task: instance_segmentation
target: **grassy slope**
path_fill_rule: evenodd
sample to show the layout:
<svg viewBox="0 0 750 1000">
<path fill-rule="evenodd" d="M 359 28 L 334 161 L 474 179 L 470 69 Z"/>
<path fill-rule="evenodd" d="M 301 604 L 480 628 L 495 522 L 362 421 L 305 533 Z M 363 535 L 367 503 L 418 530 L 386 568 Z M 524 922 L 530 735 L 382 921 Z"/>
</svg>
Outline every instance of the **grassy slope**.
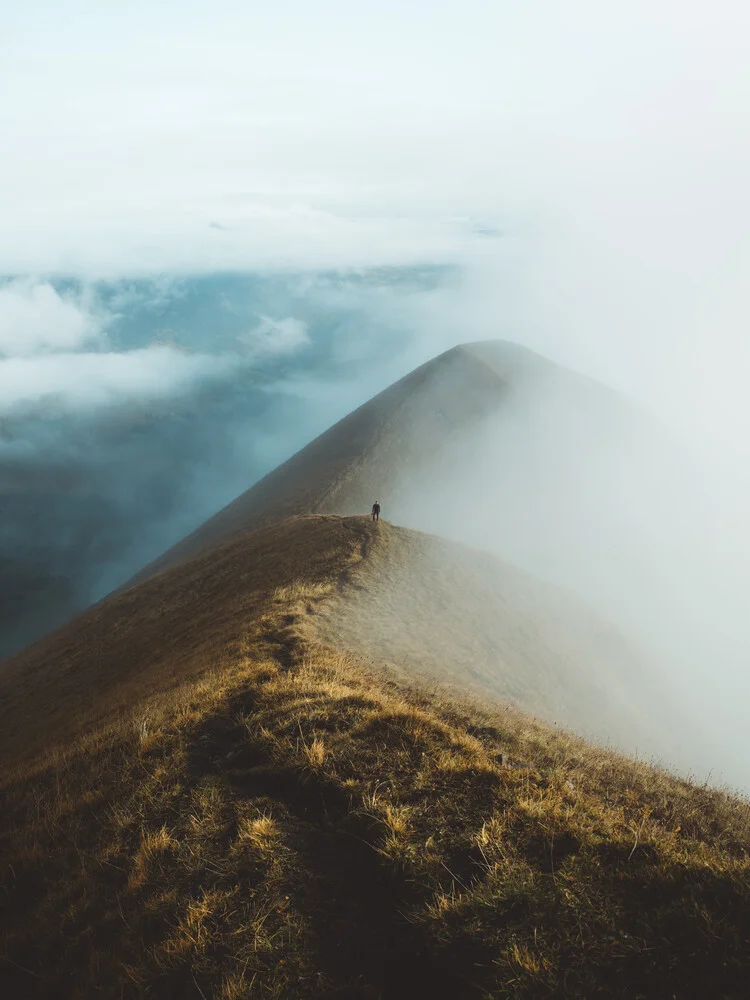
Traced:
<svg viewBox="0 0 750 1000">
<path fill-rule="evenodd" d="M 367 555 L 338 594 L 319 609 L 316 621 L 321 636 L 332 645 L 380 666 L 388 665 L 395 677 L 472 691 L 479 698 L 490 695 L 597 741 L 627 750 L 638 748 L 640 755 L 666 753 L 669 760 L 682 763 L 679 743 L 670 737 L 684 729 L 670 707 L 670 693 L 660 688 L 657 672 L 630 647 L 613 627 L 564 591 L 533 578 L 489 554 L 431 535 L 382 523 L 372 532 L 368 526 Z"/>
<path fill-rule="evenodd" d="M 175 571 L 167 572 L 99 603 L 74 620 L 0 665 L 0 712 L 5 723 L 0 728 L 0 756 L 34 753 L 40 748 L 121 712 L 129 713 L 136 702 L 235 660 L 249 621 L 261 613 L 275 589 L 294 579 L 303 565 L 309 581 L 330 582 L 359 550 L 360 540 L 339 518 L 298 517 L 220 546 Z"/>
<path fill-rule="evenodd" d="M 65 655 L 88 672 L 79 682 L 88 689 L 101 671 L 112 698 L 94 708 L 83 698 L 77 718 L 89 731 L 32 761 L 19 757 L 17 740 L 6 743 L 0 814 L 2 818 L 0 988 L 12 997 L 337 997 L 745 996 L 750 902 L 748 803 L 674 779 L 545 727 L 511 709 L 489 711 L 410 689 L 321 644 L 314 629 L 317 614 L 355 573 L 363 548 L 358 526 L 333 518 L 288 524 L 293 551 L 284 559 L 277 538 L 250 536 L 209 563 L 117 597 L 136 623 L 108 646 L 97 627 L 113 633 L 117 612 L 103 605 L 82 619 L 77 655 L 66 629 L 14 668 L 34 666 L 49 695 L 63 692 L 73 708 L 75 688 L 56 688 L 41 666 Z M 184 650 L 170 632 L 186 610 Z M 245 567 L 245 584 L 226 587 L 225 575 Z M 164 618 L 149 615 L 156 593 L 164 596 Z M 203 599 L 188 605 L 190 582 L 201 585 Z M 85 652 L 96 634 L 102 647 Z M 123 713 L 128 696 L 139 704 Z"/>
</svg>

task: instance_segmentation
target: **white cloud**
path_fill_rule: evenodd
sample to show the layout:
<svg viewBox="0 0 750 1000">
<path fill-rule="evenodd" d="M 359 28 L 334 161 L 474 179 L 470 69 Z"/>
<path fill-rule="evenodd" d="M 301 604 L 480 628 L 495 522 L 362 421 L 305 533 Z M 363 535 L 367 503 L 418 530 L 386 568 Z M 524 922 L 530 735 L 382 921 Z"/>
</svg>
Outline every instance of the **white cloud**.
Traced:
<svg viewBox="0 0 750 1000">
<path fill-rule="evenodd" d="M 90 409 L 134 401 L 141 405 L 191 391 L 197 383 L 229 371 L 235 363 L 231 358 L 197 354 L 187 354 L 168 346 L 156 346 L 127 352 L 85 353 L 64 353 L 34 357 L 20 357 L 0 360 L 0 413 L 23 407 L 42 406 Z"/>
<path fill-rule="evenodd" d="M 310 342 L 307 323 L 294 317 L 279 319 L 263 316 L 260 323 L 252 330 L 240 338 L 241 342 L 248 347 L 252 354 L 264 357 L 281 356 L 292 353 Z"/>
<path fill-rule="evenodd" d="M 129 5 L 127 16 L 84 0 L 70 0 L 64 19 L 50 0 L 31 0 L 14 12 L 0 47 L 0 92 L 15 95 L 4 114 L 0 191 L 14 191 L 3 206 L 0 269 L 125 272 L 255 266 L 325 267 L 444 258 L 475 252 L 460 227 L 442 225 L 455 216 L 499 219 L 504 232 L 533 220 L 536 236 L 555 224 L 559 206 L 589 196 L 599 210 L 602 194 L 625 205 L 639 200 L 645 174 L 656 186 L 661 201 L 689 214 L 693 182 L 704 169 L 716 181 L 730 162 L 736 166 L 722 183 L 741 196 L 749 153 L 742 126 L 750 98 L 742 39 L 748 36 L 748 7 L 739 0 L 717 0 L 710 20 L 697 2 L 634 0 L 622 11 L 593 0 L 492 5 L 471 0 L 372 6 L 286 0 L 266 10 L 231 0 L 182 7 L 178 25 L 168 5 Z"/>
<path fill-rule="evenodd" d="M 93 290 L 78 286 L 65 293 L 46 281 L 20 277 L 0 285 L 0 414 L 40 408 L 91 409 L 127 403 L 141 405 L 190 391 L 198 382 L 227 372 L 238 363 L 236 358 L 198 353 L 186 353 L 170 345 L 153 343 L 150 347 L 126 351 L 107 350 L 106 326 L 117 315 L 104 309 Z M 125 285 L 111 303 L 119 310 L 143 303 L 145 296 L 152 307 L 180 292 L 173 280 L 165 278 L 150 283 L 146 291 Z M 279 333 L 289 339 L 295 333 L 282 323 Z M 270 345 L 272 332 L 270 326 L 266 334 Z"/>
<path fill-rule="evenodd" d="M 0 357 L 27 357 L 43 353 L 74 350 L 98 339 L 101 329 L 101 318 L 96 316 L 81 296 L 63 297 L 51 284 L 26 278 L 0 285 Z"/>
</svg>

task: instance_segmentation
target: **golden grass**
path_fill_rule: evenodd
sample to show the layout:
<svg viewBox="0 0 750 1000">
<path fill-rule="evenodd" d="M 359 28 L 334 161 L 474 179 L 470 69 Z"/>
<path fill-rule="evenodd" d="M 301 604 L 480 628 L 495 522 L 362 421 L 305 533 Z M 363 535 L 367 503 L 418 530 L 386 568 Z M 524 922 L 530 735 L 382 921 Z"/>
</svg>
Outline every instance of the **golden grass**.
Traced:
<svg viewBox="0 0 750 1000">
<path fill-rule="evenodd" d="M 360 556 L 361 539 L 342 519 L 297 517 L 259 531 L 251 531 L 190 562 L 104 600 L 68 624 L 3 663 L 0 672 L 0 700 L 5 720 L 0 730 L 0 759 L 30 757 L 54 741 L 69 739 L 87 728 L 100 726 L 158 694 L 173 691 L 195 678 L 205 679 L 233 667 L 243 649 L 251 648 L 255 657 L 262 649 L 274 655 L 285 628 L 264 637 L 263 615 L 267 609 L 295 602 L 304 593 L 309 604 L 329 593 L 338 575 Z M 145 746 L 152 739 L 148 717 L 139 719 Z"/>
<path fill-rule="evenodd" d="M 747 802 L 595 747 L 506 707 L 489 710 L 397 683 L 316 641 L 307 605 L 321 596 L 313 575 L 309 592 L 296 582 L 285 598 L 273 587 L 221 665 L 108 721 L 45 755 L 7 767 L 0 786 L 0 991 L 11 998 L 224 998 L 404 998 L 677 997 L 745 997 L 747 985 L 747 927 L 750 921 L 750 808 Z"/>
<path fill-rule="evenodd" d="M 274 601 L 284 603 L 302 600 L 314 600 L 329 595 L 334 589 L 334 585 L 329 581 L 314 583 L 301 579 L 275 589 L 273 596 Z"/>
</svg>

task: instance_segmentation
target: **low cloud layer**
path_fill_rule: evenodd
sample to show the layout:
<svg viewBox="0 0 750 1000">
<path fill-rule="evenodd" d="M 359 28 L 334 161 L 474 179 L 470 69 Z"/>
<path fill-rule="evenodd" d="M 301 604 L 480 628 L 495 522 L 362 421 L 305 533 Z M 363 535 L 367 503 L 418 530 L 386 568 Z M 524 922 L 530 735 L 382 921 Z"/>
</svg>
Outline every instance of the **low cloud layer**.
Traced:
<svg viewBox="0 0 750 1000">
<path fill-rule="evenodd" d="M 7 358 L 0 360 L 0 416 L 24 406 L 48 406 L 53 410 L 72 407 L 88 409 L 137 401 L 139 406 L 187 392 L 197 383 L 226 372 L 232 362 L 204 355 L 185 355 L 173 348 L 156 346 L 128 352 L 72 353 L 58 353 L 35 357 Z"/>
<path fill-rule="evenodd" d="M 25 358 L 40 354 L 76 350 L 97 340 L 101 334 L 101 319 L 94 314 L 83 299 L 61 295 L 49 281 L 36 281 L 30 277 L 7 282 L 0 286 L 0 358 Z"/>
<path fill-rule="evenodd" d="M 51 281 L 27 278 L 0 282 L 0 416 L 35 412 L 64 413 L 132 405 L 141 407 L 193 393 L 199 385 L 224 378 L 251 361 L 285 358 L 310 342 L 305 321 L 291 317 L 260 316 L 256 324 L 229 343 L 204 337 L 205 350 L 188 349 L 179 343 L 179 332 L 154 326 L 152 331 L 139 329 L 136 346 L 116 346 L 108 335 L 135 306 L 145 307 L 156 321 L 155 310 L 180 297 L 179 287 L 173 295 L 146 282 L 138 291 L 119 285 L 106 299 L 92 286 L 66 281 L 68 287 L 58 288 Z"/>
<path fill-rule="evenodd" d="M 294 351 L 310 343 L 307 323 L 302 320 L 292 317 L 277 319 L 267 316 L 263 316 L 257 326 L 239 338 L 240 342 L 244 345 L 254 354 L 260 357 L 269 357 L 282 356 Z"/>
</svg>

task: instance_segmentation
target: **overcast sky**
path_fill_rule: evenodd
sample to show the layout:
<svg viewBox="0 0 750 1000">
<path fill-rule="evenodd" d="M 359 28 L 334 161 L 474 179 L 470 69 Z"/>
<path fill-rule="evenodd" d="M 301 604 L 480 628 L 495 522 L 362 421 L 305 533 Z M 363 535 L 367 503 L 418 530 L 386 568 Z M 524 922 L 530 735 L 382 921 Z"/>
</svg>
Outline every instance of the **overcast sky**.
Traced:
<svg viewBox="0 0 750 1000">
<path fill-rule="evenodd" d="M 589 0 L 355 2 L 132 2 L 126 5 L 30 0 L 0 6 L 0 273 L 110 275 L 258 267 L 313 268 L 448 260 L 467 266 L 464 294 L 447 310 L 459 340 L 501 332 L 627 390 L 705 433 L 705 421 L 693 419 L 698 397 L 711 400 L 711 439 L 722 438 L 725 426 L 746 426 L 745 382 L 750 368 L 746 331 L 750 219 L 746 182 L 750 165 L 750 62 L 746 55 L 750 9 L 742 0 L 639 0 L 618 4 Z"/>
</svg>

